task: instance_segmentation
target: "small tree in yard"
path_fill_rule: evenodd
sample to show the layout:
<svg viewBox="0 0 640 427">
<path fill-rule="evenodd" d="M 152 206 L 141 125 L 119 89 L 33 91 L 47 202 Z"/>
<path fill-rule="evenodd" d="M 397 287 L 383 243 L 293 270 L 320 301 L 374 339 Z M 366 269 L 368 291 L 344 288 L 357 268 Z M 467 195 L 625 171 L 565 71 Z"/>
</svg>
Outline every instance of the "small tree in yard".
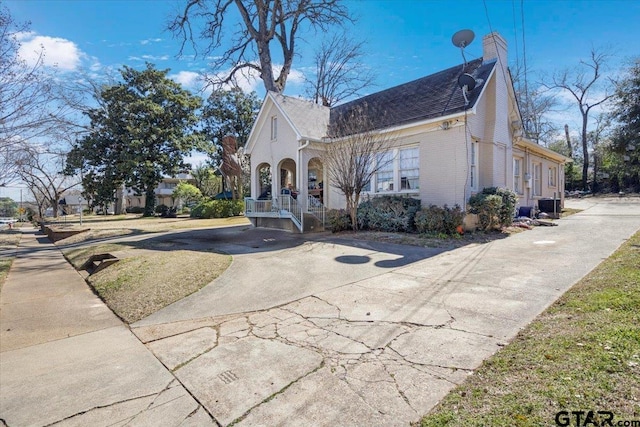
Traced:
<svg viewBox="0 0 640 427">
<path fill-rule="evenodd" d="M 202 194 L 200 190 L 194 185 L 184 182 L 179 182 L 175 188 L 172 195 L 174 199 L 179 200 L 188 205 L 193 202 L 196 202 L 202 199 Z"/>
<path fill-rule="evenodd" d="M 344 112 L 336 118 L 329 132 L 330 137 L 322 160 L 327 167 L 330 184 L 341 192 L 345 196 L 347 210 L 351 218 L 352 227 L 355 232 L 358 228 L 357 211 L 361 194 L 370 183 L 373 175 L 393 161 L 393 156 L 384 156 L 383 154 L 388 151 L 396 137 L 390 133 L 385 133 L 375 130 L 365 105 Z"/>
<path fill-rule="evenodd" d="M 511 225 L 514 217 L 517 200 L 517 195 L 512 191 L 505 188 L 489 187 L 483 189 L 480 193 L 473 195 L 469 200 L 469 211 L 474 214 L 478 215 L 480 229 L 487 231 Z"/>
</svg>

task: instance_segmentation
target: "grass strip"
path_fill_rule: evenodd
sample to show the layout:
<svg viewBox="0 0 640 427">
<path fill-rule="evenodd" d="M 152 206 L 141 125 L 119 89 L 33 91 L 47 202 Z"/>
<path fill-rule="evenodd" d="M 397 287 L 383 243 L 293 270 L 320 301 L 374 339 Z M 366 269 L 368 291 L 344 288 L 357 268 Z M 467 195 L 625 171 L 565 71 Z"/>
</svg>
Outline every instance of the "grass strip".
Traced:
<svg viewBox="0 0 640 427">
<path fill-rule="evenodd" d="M 452 390 L 420 423 L 421 427 L 466 426 L 523 427 L 549 425 L 577 425 L 576 415 L 571 411 L 583 411 L 579 425 L 583 425 L 590 411 L 594 411 L 592 425 L 606 425 L 607 416 L 597 411 L 611 411 L 614 416 L 613 423 L 640 420 L 640 231 L 626 242 L 610 257 L 574 286 L 517 336 L 512 342 L 486 361 L 461 385 Z M 559 411 L 568 411 L 567 418 L 559 417 L 560 424 L 555 421 Z"/>
<path fill-rule="evenodd" d="M 146 247 L 135 243 L 118 243 L 97 245 L 66 251 L 65 255 L 75 268 L 80 268 L 91 255 L 103 253 L 110 253 L 118 256 L 127 255 L 118 262 L 88 277 L 87 281 L 113 312 L 127 323 L 133 323 L 172 303 L 181 299 L 200 289 L 222 274 L 231 263 L 231 256 L 209 251 L 177 250 L 163 250 L 150 246 Z"/>
<path fill-rule="evenodd" d="M 10 249 L 15 247 L 18 245 L 21 238 L 21 233 L 17 230 L 2 230 L 0 233 L 0 249 Z M 1 289 L 8 274 L 14 258 L 13 256 L 0 256 L 0 289 Z"/>
</svg>

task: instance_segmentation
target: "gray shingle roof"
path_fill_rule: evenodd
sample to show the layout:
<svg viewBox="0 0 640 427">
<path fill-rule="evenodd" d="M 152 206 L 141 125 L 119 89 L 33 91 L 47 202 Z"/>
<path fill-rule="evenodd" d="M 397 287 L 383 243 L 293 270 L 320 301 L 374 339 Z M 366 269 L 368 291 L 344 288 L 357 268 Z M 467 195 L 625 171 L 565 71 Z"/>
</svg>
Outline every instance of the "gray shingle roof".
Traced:
<svg viewBox="0 0 640 427">
<path fill-rule="evenodd" d="M 329 108 L 303 99 L 286 96 L 272 92 L 271 95 L 276 99 L 279 106 L 285 113 L 302 138 L 320 139 L 326 136 L 329 120 Z"/>
<path fill-rule="evenodd" d="M 462 91 L 458 84 L 458 78 L 464 72 L 472 75 L 477 81 L 476 87 L 468 94 L 469 104 L 466 108 L 473 108 L 495 64 L 495 61 L 483 64 L 482 59 L 477 59 L 467 63 L 464 70 L 462 64 L 413 81 L 372 94 L 332 108 L 330 114 L 330 122 L 333 127 L 338 123 L 341 117 L 347 117 L 354 112 L 360 110 L 366 112 L 369 121 L 368 126 L 373 129 L 382 129 L 457 113 L 465 110 L 465 102 Z"/>
</svg>

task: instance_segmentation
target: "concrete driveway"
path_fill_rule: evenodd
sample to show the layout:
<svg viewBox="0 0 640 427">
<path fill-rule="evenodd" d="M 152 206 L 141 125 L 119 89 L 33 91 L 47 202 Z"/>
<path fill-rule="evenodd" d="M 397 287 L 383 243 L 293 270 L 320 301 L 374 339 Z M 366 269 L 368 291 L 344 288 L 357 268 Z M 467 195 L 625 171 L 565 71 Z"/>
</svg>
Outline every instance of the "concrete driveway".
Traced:
<svg viewBox="0 0 640 427">
<path fill-rule="evenodd" d="M 0 425 L 105 426 L 109 425 L 170 426 L 238 425 L 243 426 L 405 426 L 417 420 L 536 316 L 640 228 L 640 198 L 576 199 L 566 203 L 584 211 L 559 221 L 557 227 L 541 227 L 486 244 L 468 246 L 448 252 L 335 238 L 329 234 L 304 238 L 290 233 L 241 227 L 134 236 L 117 240 L 157 240 L 155 247 L 223 250 L 234 255 L 233 264 L 222 276 L 198 292 L 126 328 L 103 305 L 51 244 L 25 238 L 1 295 Z"/>
<path fill-rule="evenodd" d="M 233 265 L 220 278 L 199 292 L 131 326 L 132 330 L 221 425 L 292 425 L 407 425 L 431 409 L 442 397 L 570 287 L 616 249 L 626 239 L 640 228 L 640 198 L 569 200 L 567 204 L 585 211 L 559 221 L 559 227 L 540 227 L 501 240 L 442 253 L 426 250 L 326 238 L 296 244 L 293 235 L 272 231 L 271 243 L 283 245 L 275 249 L 236 247 Z"/>
</svg>

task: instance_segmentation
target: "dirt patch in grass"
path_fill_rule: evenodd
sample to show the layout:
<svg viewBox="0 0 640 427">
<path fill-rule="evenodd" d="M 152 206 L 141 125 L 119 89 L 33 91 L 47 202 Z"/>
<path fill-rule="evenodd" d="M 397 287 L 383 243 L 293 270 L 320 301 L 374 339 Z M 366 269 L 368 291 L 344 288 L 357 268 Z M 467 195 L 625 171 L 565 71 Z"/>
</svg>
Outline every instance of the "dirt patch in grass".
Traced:
<svg viewBox="0 0 640 427">
<path fill-rule="evenodd" d="M 636 233 L 630 240 L 571 289 L 516 337 L 514 341 L 488 360 L 460 386 L 455 389 L 428 415 L 420 422 L 422 427 L 439 426 L 529 426 L 556 425 L 555 418 L 558 411 L 611 411 L 615 415 L 613 426 L 619 421 L 640 420 L 640 305 L 640 233 Z M 593 417 L 599 426 L 604 418 L 596 412 Z M 587 416 L 586 412 L 582 417 L 582 424 Z"/>
<path fill-rule="evenodd" d="M 137 247 L 133 244 L 103 244 L 66 251 L 65 256 L 76 268 L 80 268 L 91 255 L 103 253 L 110 253 L 120 258 L 120 261 L 87 278 L 88 282 L 111 309 L 116 314 L 127 323 L 133 323 L 170 304 L 183 298 L 198 290 L 212 281 L 225 271 L 232 261 L 229 255 L 206 251 L 178 250 L 165 247 L 156 251 L 153 246 Z"/>
</svg>

